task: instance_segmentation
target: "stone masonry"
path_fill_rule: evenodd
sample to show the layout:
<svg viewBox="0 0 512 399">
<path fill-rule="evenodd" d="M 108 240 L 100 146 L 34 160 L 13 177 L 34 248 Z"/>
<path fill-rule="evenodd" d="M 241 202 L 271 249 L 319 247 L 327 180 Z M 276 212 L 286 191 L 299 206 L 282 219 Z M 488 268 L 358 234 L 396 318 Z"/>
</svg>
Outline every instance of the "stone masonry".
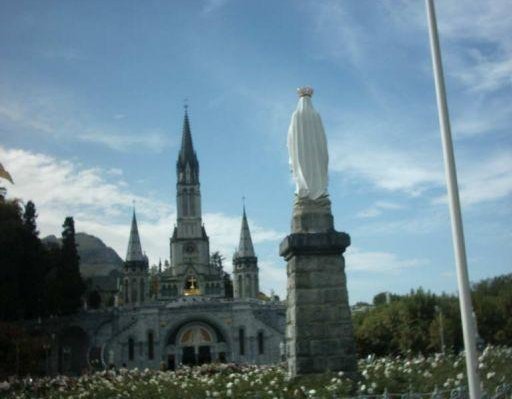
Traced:
<svg viewBox="0 0 512 399">
<path fill-rule="evenodd" d="M 292 223 L 292 233 L 283 240 L 280 246 L 280 254 L 287 262 L 287 274 L 288 278 L 287 295 L 286 334 L 287 356 L 290 377 L 294 377 L 299 375 L 329 371 L 343 371 L 350 376 L 356 376 L 357 366 L 353 331 L 346 284 L 344 251 L 350 244 L 350 238 L 348 234 L 334 231 L 329 198 L 324 197 L 318 200 L 301 199 L 296 201 Z"/>
</svg>

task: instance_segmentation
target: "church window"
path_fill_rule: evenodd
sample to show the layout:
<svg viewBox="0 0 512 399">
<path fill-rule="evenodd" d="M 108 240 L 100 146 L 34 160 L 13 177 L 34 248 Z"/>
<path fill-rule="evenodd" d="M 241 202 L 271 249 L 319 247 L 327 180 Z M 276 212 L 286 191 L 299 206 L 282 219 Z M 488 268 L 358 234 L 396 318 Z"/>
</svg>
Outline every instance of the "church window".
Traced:
<svg viewBox="0 0 512 399">
<path fill-rule="evenodd" d="M 246 279 L 246 286 L 245 290 L 247 298 L 252 296 L 251 289 L 251 277 L 249 274 Z"/>
<path fill-rule="evenodd" d="M 238 278 L 238 283 L 239 297 L 242 298 L 243 296 L 243 279 L 241 275 L 239 275 Z"/>
<path fill-rule="evenodd" d="M 181 197 L 182 201 L 183 216 L 187 216 L 189 215 L 188 198 L 187 191 L 184 191 L 184 195 Z"/>
<path fill-rule="evenodd" d="M 144 302 L 145 298 L 144 281 L 144 279 L 141 279 L 140 282 L 140 301 L 143 302 Z"/>
<path fill-rule="evenodd" d="M 245 355 L 245 332 L 244 328 L 239 328 L 239 351 L 241 356 Z"/>
<path fill-rule="evenodd" d="M 193 194 L 192 192 L 189 192 L 188 200 L 189 202 L 189 211 L 192 216 L 195 214 L 195 203 L 194 199 Z"/>
<path fill-rule="evenodd" d="M 128 343 L 128 357 L 129 361 L 133 361 L 134 359 L 134 342 L 133 338 L 129 338 Z"/>
<path fill-rule="evenodd" d="M 148 358 L 149 360 L 153 360 L 154 358 L 154 333 L 151 331 L 149 331 L 148 334 Z"/>
<path fill-rule="evenodd" d="M 127 279 L 125 280 L 124 281 L 124 299 L 125 303 L 129 303 L 129 280 Z"/>
<path fill-rule="evenodd" d="M 257 336 L 258 346 L 258 352 L 260 355 L 264 353 L 264 335 L 262 331 L 258 332 L 258 338 Z"/>
<path fill-rule="evenodd" d="M 131 301 L 132 303 L 136 303 L 137 301 L 137 283 L 136 279 L 132 279 L 131 286 Z"/>
</svg>

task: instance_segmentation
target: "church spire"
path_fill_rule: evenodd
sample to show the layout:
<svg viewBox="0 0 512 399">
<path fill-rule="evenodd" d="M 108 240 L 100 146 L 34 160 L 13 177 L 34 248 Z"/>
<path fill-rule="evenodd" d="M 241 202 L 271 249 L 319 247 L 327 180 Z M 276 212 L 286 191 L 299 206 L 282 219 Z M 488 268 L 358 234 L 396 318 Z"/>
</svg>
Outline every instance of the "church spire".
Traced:
<svg viewBox="0 0 512 399">
<path fill-rule="evenodd" d="M 242 224 L 241 228 L 240 239 L 237 254 L 238 257 L 255 257 L 255 255 L 252 241 L 250 231 L 247 220 L 246 212 L 244 203 L 243 210 Z"/>
<path fill-rule="evenodd" d="M 136 216 L 134 207 L 133 212 L 130 235 L 129 239 L 127 252 L 126 259 L 127 262 L 140 261 L 145 261 L 146 258 L 143 254 L 140 241 L 137 224 Z"/>
<path fill-rule="evenodd" d="M 183 126 L 181 147 L 178 158 L 177 166 L 178 182 L 181 183 L 197 183 L 199 175 L 199 166 L 196 154 L 194 150 L 193 145 L 187 106 L 185 106 L 185 110 Z"/>
</svg>

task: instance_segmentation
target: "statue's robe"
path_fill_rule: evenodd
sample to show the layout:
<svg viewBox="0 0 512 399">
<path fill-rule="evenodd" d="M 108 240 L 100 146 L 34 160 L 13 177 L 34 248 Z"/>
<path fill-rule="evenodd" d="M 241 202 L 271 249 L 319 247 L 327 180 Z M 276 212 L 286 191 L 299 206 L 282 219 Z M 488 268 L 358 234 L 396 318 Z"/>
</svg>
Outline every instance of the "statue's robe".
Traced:
<svg viewBox="0 0 512 399">
<path fill-rule="evenodd" d="M 301 198 L 317 199 L 327 194 L 328 174 L 328 157 L 326 137 L 320 116 L 313 107 L 310 96 L 305 95 L 300 97 L 298 105 L 292 117 L 288 133 L 288 140 L 289 160 L 296 186 L 296 194 Z"/>
</svg>

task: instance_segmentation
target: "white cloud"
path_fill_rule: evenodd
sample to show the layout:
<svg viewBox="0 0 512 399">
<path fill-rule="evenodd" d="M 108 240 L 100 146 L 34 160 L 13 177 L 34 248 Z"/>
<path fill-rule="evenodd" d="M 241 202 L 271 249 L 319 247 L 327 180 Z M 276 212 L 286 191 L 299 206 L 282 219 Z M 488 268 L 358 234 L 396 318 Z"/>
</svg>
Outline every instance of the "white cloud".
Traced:
<svg viewBox="0 0 512 399">
<path fill-rule="evenodd" d="M 272 289 L 278 296 L 279 294 L 281 300 L 286 299 L 286 292 L 287 280 L 286 265 L 283 261 L 280 266 L 271 261 L 264 260 L 258 262 L 259 269 L 260 287 L 260 291 L 264 292 L 268 294 Z"/>
<path fill-rule="evenodd" d="M 462 173 L 459 172 L 460 188 L 460 195 L 462 204 L 467 206 L 489 201 L 496 201 L 507 197 L 512 194 L 512 154 L 509 152 L 498 152 L 484 159 L 473 159 L 465 165 Z M 446 196 L 434 198 L 433 203 L 442 203 L 446 202 Z"/>
<path fill-rule="evenodd" d="M 397 210 L 403 208 L 403 206 L 392 202 L 384 201 L 376 201 L 373 205 L 357 213 L 356 216 L 362 218 L 370 218 L 378 216 L 382 214 L 384 210 Z"/>
<path fill-rule="evenodd" d="M 93 132 L 79 133 L 76 138 L 85 142 L 90 142 L 104 145 L 114 150 L 121 151 L 128 151 L 135 148 L 144 148 L 156 152 L 162 151 L 169 144 L 169 139 L 164 133 L 158 132 L 145 132 L 138 134 L 129 135 L 111 131 L 95 131 Z"/>
<path fill-rule="evenodd" d="M 396 254 L 388 252 L 365 252 L 356 247 L 349 247 L 345 255 L 347 271 L 360 271 L 376 273 L 394 273 L 404 269 L 413 268 L 426 265 L 430 262 L 425 259 L 401 259 Z"/>
<path fill-rule="evenodd" d="M 6 85 L 2 85 L 3 94 L 0 100 L 0 125 L 8 132 L 13 135 L 20 131 L 28 133 L 49 135 L 68 140 L 96 143 L 117 151 L 125 151 L 142 148 L 155 152 L 160 152 L 170 144 L 170 136 L 160 131 L 142 131 L 134 133 L 112 124 L 94 121 L 84 110 L 84 106 L 78 103 L 72 95 L 48 87 L 40 91 L 34 87 L 29 90 L 21 88 L 17 90 L 10 90 Z M 113 118 L 118 121 L 123 118 Z"/>
<path fill-rule="evenodd" d="M 146 196 L 141 196 L 127 190 L 119 177 L 123 173 L 119 170 L 102 170 L 98 168 L 88 168 L 70 161 L 19 149 L 7 149 L 0 146 L 0 157 L 13 176 L 16 184 L 9 188 L 9 195 L 26 201 L 31 200 L 35 202 L 39 215 L 38 224 L 43 236 L 50 234 L 60 235 L 62 222 L 66 216 L 74 216 L 77 230 L 97 235 L 123 255 L 129 230 L 132 201 L 136 199 L 138 214 L 144 219 L 151 220 L 153 228 L 157 230 L 163 228 L 159 224 L 169 215 L 173 215 L 173 207 Z M 145 228 L 142 222 L 141 230 Z"/>
<path fill-rule="evenodd" d="M 412 139 L 409 149 L 401 143 L 391 147 L 374 138 L 372 131 L 352 135 L 349 128 L 346 134 L 334 135 L 335 139 L 330 141 L 330 167 L 333 172 L 338 172 L 345 178 L 359 181 L 363 179 L 370 182 L 374 187 L 387 191 L 404 193 L 410 196 L 428 196 L 435 204 L 444 201 L 443 197 L 439 198 L 437 193 L 439 189 L 445 190 L 446 184 L 441 148 L 436 148 L 432 145 L 419 145 Z M 457 155 L 458 174 L 462 201 L 466 206 L 483 202 L 500 200 L 512 195 L 512 156 L 510 151 L 505 150 L 490 152 L 485 150 L 475 153 L 463 147 Z M 380 215 L 383 209 L 394 209 L 381 202 L 361 211 L 358 216 L 364 218 L 370 218 Z"/>
<path fill-rule="evenodd" d="M 138 195 L 128 190 L 127 186 L 122 183 L 122 170 L 117 169 L 103 170 L 99 168 L 88 168 L 70 161 L 19 149 L 8 149 L 0 146 L 0 158 L 4 166 L 13 175 L 16 185 L 9 185 L 9 197 L 22 199 L 24 201 L 33 200 L 39 213 L 38 224 L 42 236 L 53 234 L 59 236 L 61 232 L 61 226 L 66 216 L 74 216 L 76 229 L 99 237 L 109 246 L 113 247 L 120 256 L 124 257 L 130 228 L 132 201 L 136 201 L 139 229 L 142 245 L 152 263 L 157 263 L 159 258 L 169 259 L 169 241 L 176 219 L 174 206 L 151 197 Z M 233 216 L 217 213 L 206 213 L 203 217 L 207 231 L 210 236 L 212 252 L 218 250 L 226 257 L 226 270 L 230 271 L 231 258 L 234 250 L 238 243 L 241 224 L 241 215 Z M 254 244 L 280 240 L 285 234 L 264 227 L 249 219 Z"/>
<path fill-rule="evenodd" d="M 359 139 L 354 135 L 348 135 L 341 139 L 333 140 L 330 146 L 330 164 L 333 171 L 340 172 L 348 177 L 363 178 L 370 181 L 379 188 L 391 191 L 402 191 L 412 195 L 416 195 L 433 186 L 439 186 L 443 181 L 442 165 L 438 157 L 433 157 L 423 148 L 415 151 L 410 149 L 391 148 L 376 142 L 372 142 L 370 137 L 366 136 Z"/>
</svg>

